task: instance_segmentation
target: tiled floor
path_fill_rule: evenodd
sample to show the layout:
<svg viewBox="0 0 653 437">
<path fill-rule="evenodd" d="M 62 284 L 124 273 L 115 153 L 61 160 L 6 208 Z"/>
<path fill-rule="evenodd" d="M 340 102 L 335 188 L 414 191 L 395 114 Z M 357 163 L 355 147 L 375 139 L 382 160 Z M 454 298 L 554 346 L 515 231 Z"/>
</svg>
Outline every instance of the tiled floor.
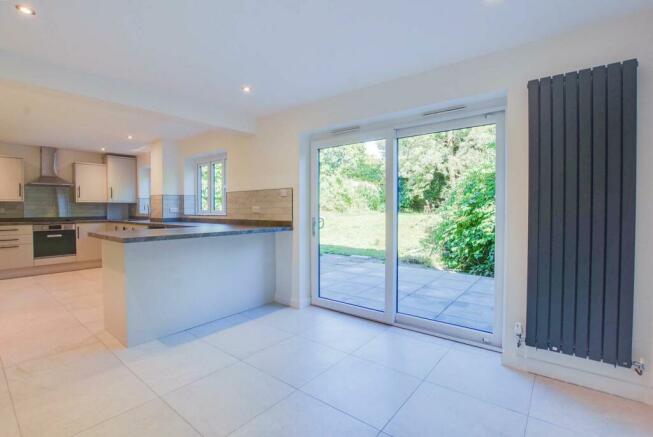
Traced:
<svg viewBox="0 0 653 437">
<path fill-rule="evenodd" d="M 493 332 L 495 293 L 494 279 L 404 264 L 400 264 L 398 272 L 398 287 L 399 295 L 398 312 L 487 332 Z M 325 254 L 320 256 L 320 295 L 326 298 L 383 311 L 385 298 L 384 277 L 385 265 L 374 258 Z"/>
<path fill-rule="evenodd" d="M 274 305 L 259 308 L 127 350 L 102 329 L 102 301 L 99 295 L 99 269 L 37 277 L 0 281 L 0 436 L 227 436 L 497 436 L 644 436 L 653 434 L 653 407 L 502 367 L 498 354 L 432 337 L 312 307 L 300 311 Z"/>
</svg>

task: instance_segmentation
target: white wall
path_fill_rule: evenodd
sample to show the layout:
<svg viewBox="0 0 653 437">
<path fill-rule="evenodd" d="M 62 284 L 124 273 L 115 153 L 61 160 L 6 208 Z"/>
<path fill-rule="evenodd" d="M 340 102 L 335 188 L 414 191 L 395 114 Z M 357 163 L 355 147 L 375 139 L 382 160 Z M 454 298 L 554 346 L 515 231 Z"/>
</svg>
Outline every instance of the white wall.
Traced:
<svg viewBox="0 0 653 437">
<path fill-rule="evenodd" d="M 263 180 L 255 177 L 250 170 L 253 159 L 251 153 L 254 140 L 254 135 L 236 133 L 222 130 L 214 130 L 189 138 L 179 141 L 181 172 L 184 176 L 183 193 L 189 195 L 195 194 L 195 182 L 194 178 L 195 164 L 197 159 L 221 153 L 227 153 L 227 171 L 226 175 L 227 191 L 240 191 L 244 190 L 268 188 Z"/>
<path fill-rule="evenodd" d="M 653 403 L 653 370 L 639 376 L 630 370 L 548 352 L 525 353 L 524 348 L 517 350 L 512 334 L 514 322 L 525 322 L 526 297 L 527 211 L 528 165 L 527 82 L 531 79 L 633 58 L 639 58 L 638 198 L 635 295 L 634 358 L 643 357 L 649 364 L 653 359 L 653 340 L 652 336 L 653 302 L 648 284 L 653 283 L 653 269 L 648 267 L 653 245 L 653 231 L 648 225 L 653 219 L 653 173 L 647 170 L 653 162 L 653 124 L 649 122 L 653 114 L 653 25 L 653 11 L 586 27 L 569 34 L 444 67 L 421 74 L 370 87 L 304 106 L 258 120 L 257 133 L 246 168 L 247 186 L 290 186 L 294 188 L 294 231 L 287 249 L 285 269 L 291 284 L 286 294 L 278 289 L 278 300 L 298 306 L 307 303 L 309 298 L 309 220 L 308 135 L 314 131 L 378 118 L 470 97 L 502 94 L 507 97 L 506 120 L 507 156 L 505 295 L 504 302 L 504 363 Z"/>
<path fill-rule="evenodd" d="M 158 141 L 150 145 L 150 189 L 151 195 L 175 195 L 182 194 L 182 188 L 183 182 L 178 163 L 181 161 L 178 144 L 168 141 Z"/>
<path fill-rule="evenodd" d="M 151 189 L 150 185 L 151 183 L 151 167 L 150 156 L 149 152 L 147 153 L 141 153 L 136 156 L 137 160 L 137 197 L 142 198 L 149 198 Z"/>
</svg>

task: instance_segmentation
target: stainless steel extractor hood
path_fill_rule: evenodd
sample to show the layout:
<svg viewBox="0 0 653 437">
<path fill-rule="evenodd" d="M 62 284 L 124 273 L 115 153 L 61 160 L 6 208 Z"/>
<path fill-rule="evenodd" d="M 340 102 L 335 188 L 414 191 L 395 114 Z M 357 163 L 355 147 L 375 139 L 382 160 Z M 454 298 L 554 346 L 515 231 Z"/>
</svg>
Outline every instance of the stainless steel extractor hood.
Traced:
<svg viewBox="0 0 653 437">
<path fill-rule="evenodd" d="M 73 184 L 58 176 L 58 172 L 57 149 L 50 147 L 41 147 L 40 152 L 40 176 L 35 180 L 28 182 L 28 185 L 55 186 L 73 186 Z"/>
</svg>

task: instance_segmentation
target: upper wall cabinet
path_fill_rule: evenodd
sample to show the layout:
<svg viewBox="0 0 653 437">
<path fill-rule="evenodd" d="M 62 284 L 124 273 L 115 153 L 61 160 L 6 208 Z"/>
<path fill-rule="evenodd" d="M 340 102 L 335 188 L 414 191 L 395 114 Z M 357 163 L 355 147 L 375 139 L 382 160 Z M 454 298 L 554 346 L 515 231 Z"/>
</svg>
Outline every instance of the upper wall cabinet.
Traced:
<svg viewBox="0 0 653 437">
<path fill-rule="evenodd" d="M 136 203 L 137 170 L 136 158 L 110 155 L 107 155 L 106 163 L 107 167 L 108 203 Z"/>
<path fill-rule="evenodd" d="M 107 168 L 106 164 L 86 163 L 76 162 L 74 165 L 75 195 L 76 202 L 83 203 L 102 203 L 107 202 Z"/>
<path fill-rule="evenodd" d="M 23 202 L 24 198 L 24 178 L 23 159 L 21 158 L 7 157 L 0 157 L 0 201 L 11 202 Z"/>
</svg>

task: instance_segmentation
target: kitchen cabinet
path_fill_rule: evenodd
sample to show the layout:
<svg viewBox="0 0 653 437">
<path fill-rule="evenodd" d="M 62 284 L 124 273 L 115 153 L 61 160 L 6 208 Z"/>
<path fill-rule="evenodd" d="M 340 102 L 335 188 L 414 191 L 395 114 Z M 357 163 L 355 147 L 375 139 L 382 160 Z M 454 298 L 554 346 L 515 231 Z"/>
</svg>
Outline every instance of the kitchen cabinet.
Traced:
<svg viewBox="0 0 653 437">
<path fill-rule="evenodd" d="M 33 234 L 31 225 L 5 225 L 0 227 L 0 270 L 4 270 L 31 267 L 34 265 L 33 252 Z"/>
<path fill-rule="evenodd" d="M 74 167 L 75 191 L 75 201 L 81 203 L 102 203 L 107 202 L 107 166 L 104 164 L 89 163 L 75 162 Z"/>
<path fill-rule="evenodd" d="M 108 199 L 108 203 L 136 203 L 137 172 L 136 157 L 125 157 L 121 156 L 107 155 L 106 159 L 107 171 Z"/>
<path fill-rule="evenodd" d="M 101 240 L 88 236 L 88 232 L 102 232 L 105 228 L 105 223 L 78 223 L 76 226 L 77 237 L 76 246 L 76 261 L 78 262 L 100 260 L 101 258 Z"/>
<path fill-rule="evenodd" d="M 13 202 L 23 202 L 24 198 L 24 173 L 23 158 L 5 157 L 0 156 L 0 201 Z"/>
</svg>

